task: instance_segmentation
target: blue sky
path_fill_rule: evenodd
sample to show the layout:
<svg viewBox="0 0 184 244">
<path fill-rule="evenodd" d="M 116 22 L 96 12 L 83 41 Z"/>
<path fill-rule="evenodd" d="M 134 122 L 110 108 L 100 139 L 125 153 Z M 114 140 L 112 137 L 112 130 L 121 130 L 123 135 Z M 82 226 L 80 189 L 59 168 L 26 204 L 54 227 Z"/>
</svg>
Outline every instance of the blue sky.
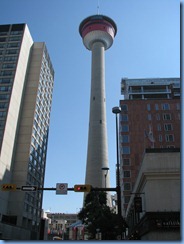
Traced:
<svg viewBox="0 0 184 244">
<path fill-rule="evenodd" d="M 91 52 L 84 47 L 78 31 L 79 25 L 84 18 L 97 13 L 97 8 L 98 0 L 18 0 L 1 0 L 0 24 L 23 23 L 27 23 L 32 36 L 35 42 L 45 42 L 53 64 L 55 72 L 55 80 L 51 116 L 45 180 L 45 187 L 55 187 L 57 183 L 68 183 L 68 187 L 73 187 L 75 184 L 84 183 L 86 162 L 89 110 L 89 105 L 91 70 Z M 120 83 L 122 77 L 137 78 L 180 77 L 180 0 L 99 0 L 99 12 L 110 17 L 116 22 L 118 30 L 112 47 L 105 52 L 106 64 L 106 68 L 105 72 L 106 80 L 107 120 L 110 174 L 111 186 L 115 187 L 116 142 L 115 139 L 115 118 L 111 111 L 113 106 L 119 106 L 119 100 L 123 98 L 120 93 Z M 54 191 L 44 191 L 43 209 L 49 209 L 53 212 L 76 213 L 82 207 L 83 197 L 83 193 L 68 192 L 68 195 L 56 195 Z"/>
</svg>

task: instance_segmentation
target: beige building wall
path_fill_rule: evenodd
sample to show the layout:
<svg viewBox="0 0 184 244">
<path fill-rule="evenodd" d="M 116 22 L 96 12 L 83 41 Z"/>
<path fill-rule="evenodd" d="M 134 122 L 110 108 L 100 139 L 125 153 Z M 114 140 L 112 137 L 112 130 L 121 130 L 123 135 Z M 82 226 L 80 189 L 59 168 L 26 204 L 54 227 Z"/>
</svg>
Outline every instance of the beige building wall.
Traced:
<svg viewBox="0 0 184 244">
<path fill-rule="evenodd" d="M 14 160 L 12 182 L 17 184 L 18 188 L 22 186 L 27 185 L 27 174 L 29 161 L 31 138 L 32 136 L 33 122 L 35 110 L 36 100 L 38 89 L 39 82 L 40 78 L 40 71 L 42 62 L 43 52 L 45 44 L 43 43 L 33 43 L 29 69 L 27 76 L 27 82 L 25 90 L 25 94 L 23 100 L 23 104 L 21 116 L 20 121 L 20 129 L 17 136 L 18 140 L 17 141 L 17 145 Z M 22 215 L 23 213 L 25 192 L 22 191 L 18 192 L 19 191 L 10 193 L 9 204 L 8 209 L 11 209 L 11 215 L 16 214 L 18 217 L 18 222 L 21 226 L 22 222 Z M 27 213 L 26 217 L 31 219 L 32 217 L 31 213 Z M 14 197 L 16 193 L 16 198 Z"/>
<path fill-rule="evenodd" d="M 21 47 L 19 56 L 15 75 L 12 90 L 9 107 L 4 134 L 1 151 L 0 160 L 0 181 L 3 183 L 11 183 L 12 159 L 14 151 L 16 133 L 17 129 L 17 123 L 19 119 L 20 106 L 21 104 L 24 87 L 25 81 L 25 77 L 28 63 L 29 59 L 30 51 L 33 41 L 30 34 L 27 26 L 25 26 L 25 29 Z M 1 213 L 5 213 L 7 208 L 7 201 L 9 194 L 8 192 L 0 192 Z"/>
<path fill-rule="evenodd" d="M 145 216 L 150 213 L 155 213 L 155 215 L 162 213 L 180 213 L 181 205 L 181 191 L 180 168 L 180 152 L 174 149 L 169 152 L 169 148 L 167 152 L 159 152 L 145 153 L 145 154 L 134 188 L 127 208 L 126 217 L 127 221 L 130 221 L 130 217 L 134 208 L 134 200 L 135 194 L 139 195 L 142 199 L 142 211 L 139 215 L 139 220 L 136 225 L 130 226 L 130 229 L 135 229 Z M 151 229 L 141 237 L 141 240 L 179 240 L 180 238 L 179 228 L 174 230 L 170 229 L 166 231 L 165 229 L 161 230 L 155 230 Z M 146 228 L 148 228 L 148 223 L 145 223 Z"/>
<path fill-rule="evenodd" d="M 181 196 L 180 187 L 180 152 L 169 152 L 171 153 L 165 152 L 167 153 L 146 153 L 134 188 L 133 191 L 135 193 L 137 192 L 144 193 L 142 196 L 143 209 L 147 212 L 160 211 L 180 211 L 180 194 Z M 128 208 L 131 206 L 134 196 L 132 194 Z M 129 209 L 126 209 L 128 214 Z"/>
</svg>

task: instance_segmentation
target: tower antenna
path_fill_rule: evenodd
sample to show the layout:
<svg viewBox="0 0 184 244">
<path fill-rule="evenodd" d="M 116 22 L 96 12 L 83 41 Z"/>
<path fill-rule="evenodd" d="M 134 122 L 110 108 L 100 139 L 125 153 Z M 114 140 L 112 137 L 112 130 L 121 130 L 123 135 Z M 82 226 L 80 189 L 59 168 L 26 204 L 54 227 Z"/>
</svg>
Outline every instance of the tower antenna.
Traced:
<svg viewBox="0 0 184 244">
<path fill-rule="evenodd" d="M 99 7 L 100 9 L 99 4 L 99 0 L 98 0 L 97 7 L 97 13 L 99 16 Z"/>
</svg>

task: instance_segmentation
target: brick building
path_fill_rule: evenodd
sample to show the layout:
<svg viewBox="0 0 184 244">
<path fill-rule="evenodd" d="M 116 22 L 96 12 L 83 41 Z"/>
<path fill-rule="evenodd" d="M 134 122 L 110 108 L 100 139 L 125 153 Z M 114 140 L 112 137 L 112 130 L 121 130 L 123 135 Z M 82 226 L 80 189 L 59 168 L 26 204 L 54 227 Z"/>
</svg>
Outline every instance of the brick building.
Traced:
<svg viewBox="0 0 184 244">
<path fill-rule="evenodd" d="M 180 148 L 180 78 L 166 78 L 164 79 L 122 79 L 121 87 L 125 100 L 120 100 L 121 113 L 119 118 L 120 148 L 120 166 L 122 197 L 122 204 L 123 216 L 125 214 L 133 189 L 143 158 L 146 148 Z"/>
</svg>

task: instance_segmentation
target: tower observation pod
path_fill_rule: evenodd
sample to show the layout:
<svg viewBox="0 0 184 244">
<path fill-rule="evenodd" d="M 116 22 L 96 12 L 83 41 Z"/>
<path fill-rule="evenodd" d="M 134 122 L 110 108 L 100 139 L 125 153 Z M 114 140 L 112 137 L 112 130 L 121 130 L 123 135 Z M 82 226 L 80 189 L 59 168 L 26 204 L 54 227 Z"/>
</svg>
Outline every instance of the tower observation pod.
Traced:
<svg viewBox="0 0 184 244">
<path fill-rule="evenodd" d="M 106 50 L 112 46 L 114 38 L 117 32 L 117 28 L 115 22 L 110 18 L 106 16 L 102 15 L 94 15 L 89 17 L 88 17 L 82 21 L 79 27 L 79 32 L 83 40 L 83 44 L 87 49 L 92 51 L 91 81 L 90 113 L 89 118 L 88 144 L 87 155 L 86 173 L 85 184 L 89 184 L 95 187 L 110 187 L 110 180 L 108 173 L 105 178 L 102 168 L 104 167 L 108 168 L 108 147 L 107 134 L 106 111 L 105 82 L 105 62 L 104 55 Z"/>
</svg>

